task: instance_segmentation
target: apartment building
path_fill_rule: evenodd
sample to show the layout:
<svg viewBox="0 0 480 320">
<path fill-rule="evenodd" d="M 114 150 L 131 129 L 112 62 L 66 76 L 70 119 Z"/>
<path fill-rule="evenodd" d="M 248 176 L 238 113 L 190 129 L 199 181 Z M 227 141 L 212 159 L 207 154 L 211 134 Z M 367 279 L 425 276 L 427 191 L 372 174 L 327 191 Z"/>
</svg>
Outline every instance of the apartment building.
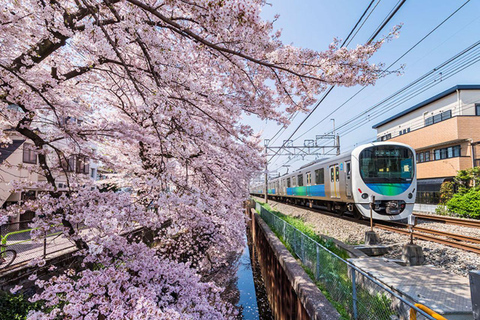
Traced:
<svg viewBox="0 0 480 320">
<path fill-rule="evenodd" d="M 377 131 L 377 141 L 386 141 L 399 142 L 411 145 L 417 152 L 417 176 L 418 182 L 417 203 L 438 203 L 440 185 L 445 181 L 453 178 L 459 170 L 480 166 L 480 85 L 457 85 L 409 108 L 373 126 Z"/>
</svg>

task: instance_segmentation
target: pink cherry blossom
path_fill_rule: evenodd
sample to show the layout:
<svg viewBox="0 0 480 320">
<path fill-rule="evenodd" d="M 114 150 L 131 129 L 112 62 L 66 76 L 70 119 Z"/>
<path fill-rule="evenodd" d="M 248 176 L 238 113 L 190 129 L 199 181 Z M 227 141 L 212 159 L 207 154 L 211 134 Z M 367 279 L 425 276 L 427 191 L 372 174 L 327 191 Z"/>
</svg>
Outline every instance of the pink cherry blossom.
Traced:
<svg viewBox="0 0 480 320">
<path fill-rule="evenodd" d="M 241 119 L 247 114 L 287 125 L 291 112 L 306 111 L 315 101 L 315 97 L 331 84 L 343 86 L 374 84 L 382 72 L 382 64 L 372 64 L 368 61 L 382 45 L 397 34 L 397 28 L 384 39 L 350 49 L 341 48 L 337 39 L 323 52 L 283 44 L 272 23 L 259 18 L 264 0 L 18 0 L 3 2 L 0 8 L 0 124 L 5 130 L 0 131 L 0 143 L 11 143 L 15 135 L 32 143 L 38 156 L 38 165 L 26 165 L 29 174 L 39 176 L 36 181 L 21 179 L 11 182 L 12 191 L 39 190 L 37 198 L 1 211 L 0 222 L 5 222 L 7 214 L 19 214 L 29 209 L 36 212 L 31 236 L 39 242 L 46 233 L 60 230 L 79 250 L 77 254 L 83 268 L 65 271 L 47 281 L 37 280 L 39 292 L 33 299 L 55 308 L 31 313 L 28 319 L 221 319 L 234 317 L 233 307 L 221 299 L 222 285 L 204 280 L 227 263 L 228 255 L 243 246 L 245 227 L 242 204 L 248 195 L 248 182 L 264 166 L 258 134 Z M 106 180 L 92 181 L 87 171 L 90 160 L 104 169 Z M 31 263 L 41 265 L 46 262 L 39 258 Z M 144 236 L 152 242 L 141 241 Z"/>
</svg>

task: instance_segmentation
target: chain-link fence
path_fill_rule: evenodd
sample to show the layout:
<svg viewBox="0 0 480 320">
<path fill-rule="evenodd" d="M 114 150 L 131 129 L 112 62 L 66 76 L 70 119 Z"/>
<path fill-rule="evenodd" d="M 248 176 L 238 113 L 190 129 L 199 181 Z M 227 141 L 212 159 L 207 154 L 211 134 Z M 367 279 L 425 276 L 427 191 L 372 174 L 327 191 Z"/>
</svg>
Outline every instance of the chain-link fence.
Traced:
<svg viewBox="0 0 480 320">
<path fill-rule="evenodd" d="M 59 226 L 47 234 L 41 239 L 33 241 L 30 236 L 31 228 L 27 227 L 31 221 L 22 221 L 20 222 L 9 223 L 0 226 L 0 243 L 1 241 L 0 255 L 3 257 L 6 251 L 11 250 L 16 251 L 16 257 L 14 257 L 14 261 L 8 266 L 9 270 L 13 266 L 25 263 L 35 258 L 44 258 L 55 253 L 66 250 L 71 250 L 76 246 L 63 235 L 61 226 Z M 5 270 L 4 265 L 11 261 L 0 261 L 0 273 Z M 76 228 L 82 228 L 82 226 L 76 226 Z"/>
<path fill-rule="evenodd" d="M 343 259 L 260 205 L 256 202 L 256 209 L 262 218 L 286 245 L 301 261 L 306 270 L 322 291 L 326 292 L 327 298 L 335 302 L 340 313 L 356 320 L 365 320 L 380 319 L 384 320 L 403 319 L 410 319 L 411 310 L 417 313 L 416 319 L 435 319 L 430 316 L 382 284 L 371 277 L 351 263 Z"/>
</svg>

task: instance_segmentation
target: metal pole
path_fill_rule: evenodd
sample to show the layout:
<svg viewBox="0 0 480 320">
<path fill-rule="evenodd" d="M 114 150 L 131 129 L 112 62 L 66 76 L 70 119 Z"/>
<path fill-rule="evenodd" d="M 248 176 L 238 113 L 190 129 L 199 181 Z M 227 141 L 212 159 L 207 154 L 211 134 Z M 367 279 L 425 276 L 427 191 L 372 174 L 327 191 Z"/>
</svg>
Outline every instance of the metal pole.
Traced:
<svg viewBox="0 0 480 320">
<path fill-rule="evenodd" d="M 469 275 L 470 281 L 471 298 L 473 315 L 473 320 L 480 320 L 480 270 L 475 270 L 477 271 L 470 271 Z"/>
<path fill-rule="evenodd" d="M 265 198 L 265 203 L 268 203 L 268 162 L 267 151 L 267 147 L 265 147 L 266 162 L 265 169 Z"/>
<path fill-rule="evenodd" d="M 306 264 L 305 263 L 305 253 L 304 242 L 304 238 L 305 237 L 301 236 L 301 249 L 302 259 L 302 263 Z"/>
<path fill-rule="evenodd" d="M 371 231 L 373 231 L 373 208 L 375 201 L 375 196 L 371 196 L 370 209 L 370 221 Z"/>
<path fill-rule="evenodd" d="M 336 136 L 336 145 L 337 149 L 336 151 L 336 155 L 339 155 L 340 153 L 340 139 L 338 133 Z"/>
<path fill-rule="evenodd" d="M 352 291 L 353 309 L 353 317 L 355 320 L 358 318 L 357 309 L 357 301 L 356 282 L 356 272 L 354 268 L 351 268 L 352 272 L 351 274 L 352 282 Z"/>
<path fill-rule="evenodd" d="M 320 258 L 319 249 L 320 251 L 318 244 L 316 246 L 316 268 L 315 279 L 318 280 L 319 280 L 320 270 Z"/>
</svg>

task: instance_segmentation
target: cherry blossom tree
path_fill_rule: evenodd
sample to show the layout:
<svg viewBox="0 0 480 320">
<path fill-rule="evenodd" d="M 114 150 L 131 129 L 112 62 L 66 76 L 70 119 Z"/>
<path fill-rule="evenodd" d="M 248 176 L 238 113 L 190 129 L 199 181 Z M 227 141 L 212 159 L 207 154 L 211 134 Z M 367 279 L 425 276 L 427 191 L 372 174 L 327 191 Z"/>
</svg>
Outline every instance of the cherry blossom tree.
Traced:
<svg viewBox="0 0 480 320">
<path fill-rule="evenodd" d="M 62 225 L 64 234 L 77 246 L 84 266 L 79 270 L 70 270 L 46 282 L 38 280 L 39 292 L 33 299 L 46 301 L 48 309 L 30 314 L 29 319 L 217 319 L 232 317 L 232 308 L 218 297 L 222 288 L 203 277 L 225 264 L 227 254 L 242 247 L 245 229 L 241 206 L 248 193 L 248 182 L 263 166 L 258 137 L 249 125 L 241 121 L 243 116 L 252 115 L 286 124 L 289 113 L 307 110 L 327 85 L 351 86 L 373 84 L 380 75 L 382 66 L 369 63 L 369 59 L 394 33 L 379 41 L 351 49 L 341 48 L 337 39 L 323 52 L 283 44 L 272 23 L 259 18 L 264 0 L 6 0 L 0 6 L 0 118 L 2 129 L 0 143 L 11 143 L 13 133 L 31 141 L 38 155 L 38 165 L 31 167 L 43 178 L 35 183 L 19 181 L 11 185 L 16 190 L 36 189 L 45 191 L 35 199 L 9 209 L 2 214 L 35 210 L 32 237 L 39 237 L 54 226 Z M 83 174 L 70 171 L 70 159 L 77 159 L 77 166 L 91 159 L 114 171 L 117 185 L 128 187 L 132 192 L 107 191 Z M 156 234 L 155 246 L 132 240 L 126 235 L 139 227 Z M 67 193 L 59 188 L 58 181 L 65 181 Z M 87 227 L 82 231 L 75 227 L 79 223 Z"/>
</svg>

